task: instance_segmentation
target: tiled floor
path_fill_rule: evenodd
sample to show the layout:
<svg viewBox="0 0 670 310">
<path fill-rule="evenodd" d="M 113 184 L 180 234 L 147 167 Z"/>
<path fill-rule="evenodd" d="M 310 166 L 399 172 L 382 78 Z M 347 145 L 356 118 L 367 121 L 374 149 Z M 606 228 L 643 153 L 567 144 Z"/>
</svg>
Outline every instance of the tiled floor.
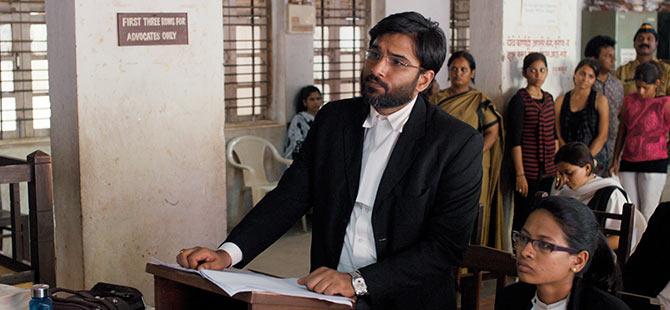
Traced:
<svg viewBox="0 0 670 310">
<path fill-rule="evenodd" d="M 246 268 L 284 277 L 300 277 L 309 273 L 309 253 L 311 237 L 311 233 L 306 233 L 297 225 L 260 255 L 253 260 Z"/>
</svg>

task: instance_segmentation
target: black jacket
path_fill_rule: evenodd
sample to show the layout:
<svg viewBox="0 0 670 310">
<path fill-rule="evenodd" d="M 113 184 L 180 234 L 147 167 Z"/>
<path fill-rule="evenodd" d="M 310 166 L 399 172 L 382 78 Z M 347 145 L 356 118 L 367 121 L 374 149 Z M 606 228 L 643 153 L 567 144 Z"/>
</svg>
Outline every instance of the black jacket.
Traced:
<svg viewBox="0 0 670 310">
<path fill-rule="evenodd" d="M 590 285 L 581 285 L 577 282 L 571 293 L 569 303 L 568 301 L 567 310 L 631 310 L 624 302 L 612 295 Z M 496 310 L 530 310 L 532 307 L 532 300 L 536 291 L 536 286 L 522 282 L 518 282 L 509 286 L 505 287 L 501 295 L 496 296 L 495 307 Z"/>
<path fill-rule="evenodd" d="M 656 209 L 650 219 L 647 227 L 634 252 L 625 264 L 623 272 L 623 282 L 625 291 L 648 296 L 655 297 L 661 292 L 670 281 L 670 266 L 667 255 L 661 253 L 670 248 L 670 202 L 662 202 Z"/>
<path fill-rule="evenodd" d="M 454 270 L 460 264 L 472 230 L 478 205 L 481 182 L 482 136 L 471 127 L 445 113 L 419 96 L 393 150 L 381 180 L 373 209 L 372 223 L 378 262 L 360 269 L 370 294 L 365 302 L 378 309 L 456 309 Z M 319 111 L 297 158 L 284 174 L 277 187 L 263 198 L 231 233 L 227 239 L 240 247 L 244 258 L 237 267 L 244 266 L 281 236 L 312 207 L 313 209 L 313 230 L 311 246 L 311 270 L 322 266 L 337 268 L 346 230 L 358 191 L 364 135 L 363 123 L 371 108 L 359 98 L 328 103 Z"/>
</svg>

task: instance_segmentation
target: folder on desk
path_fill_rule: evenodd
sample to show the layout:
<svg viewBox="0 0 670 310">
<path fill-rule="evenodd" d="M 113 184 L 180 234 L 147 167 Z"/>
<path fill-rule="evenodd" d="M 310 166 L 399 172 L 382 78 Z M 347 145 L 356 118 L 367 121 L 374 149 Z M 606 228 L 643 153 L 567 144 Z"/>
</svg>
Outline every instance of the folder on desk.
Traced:
<svg viewBox="0 0 670 310">
<path fill-rule="evenodd" d="M 231 268 L 222 271 L 210 270 L 196 270 L 183 268 L 177 264 L 168 264 L 154 258 L 152 258 L 150 264 L 160 265 L 187 272 L 199 274 L 223 290 L 231 296 L 241 292 L 267 292 L 280 295 L 309 298 L 316 299 L 349 306 L 353 305 L 352 299 L 346 297 L 325 295 L 307 290 L 306 287 L 297 283 L 297 278 L 278 278 L 250 271 Z"/>
</svg>

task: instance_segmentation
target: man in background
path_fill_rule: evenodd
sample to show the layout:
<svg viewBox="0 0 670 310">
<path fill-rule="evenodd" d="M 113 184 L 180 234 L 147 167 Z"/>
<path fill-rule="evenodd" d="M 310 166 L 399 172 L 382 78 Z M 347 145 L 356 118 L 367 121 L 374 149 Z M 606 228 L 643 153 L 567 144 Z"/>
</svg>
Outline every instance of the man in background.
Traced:
<svg viewBox="0 0 670 310">
<path fill-rule="evenodd" d="M 613 151 L 619 125 L 619 116 L 620 108 L 623 102 L 624 92 L 622 83 L 614 76 L 615 64 L 616 60 L 614 47 L 616 42 L 613 38 L 606 36 L 599 35 L 589 40 L 585 47 L 584 56 L 596 59 L 600 65 L 600 71 L 593 87 L 596 91 L 601 93 L 607 98 L 609 107 L 609 119 L 608 138 L 605 146 L 607 155 L 609 154 L 607 162 L 601 163 L 597 164 L 602 165 L 607 168 L 612 160 Z M 604 173 L 609 173 L 606 168 Z"/>
<path fill-rule="evenodd" d="M 661 96 L 670 95 L 670 65 L 657 60 L 654 56 L 657 48 L 658 40 L 658 34 L 652 25 L 648 23 L 643 23 L 634 36 L 634 45 L 636 52 L 636 59 L 618 68 L 615 75 L 623 82 L 624 90 L 624 95 L 630 94 L 636 91 L 636 85 L 634 77 L 635 70 L 639 64 L 651 61 L 661 68 L 661 83 L 657 90 L 657 96 Z"/>
</svg>

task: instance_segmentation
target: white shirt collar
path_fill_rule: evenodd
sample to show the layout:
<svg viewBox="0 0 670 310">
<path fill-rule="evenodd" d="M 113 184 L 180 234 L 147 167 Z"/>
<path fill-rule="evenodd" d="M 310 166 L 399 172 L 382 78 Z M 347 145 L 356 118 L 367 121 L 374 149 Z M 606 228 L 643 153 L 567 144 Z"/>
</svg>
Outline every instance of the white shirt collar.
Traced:
<svg viewBox="0 0 670 310">
<path fill-rule="evenodd" d="M 568 295 L 566 298 L 556 302 L 557 303 L 549 304 L 545 304 L 541 301 L 537 295 L 537 291 L 534 297 L 533 296 L 532 303 L 533 305 L 532 310 L 563 310 L 567 309 L 567 305 L 569 301 L 570 296 Z"/>
<path fill-rule="evenodd" d="M 374 107 L 370 106 L 370 110 L 369 114 L 363 124 L 363 128 L 370 128 L 375 126 L 379 120 L 387 120 L 390 124 L 394 131 L 401 132 L 405 124 L 408 120 L 411 113 L 413 107 L 417 99 L 417 95 L 413 99 L 408 102 L 404 107 L 397 111 L 389 115 L 381 115 Z"/>
</svg>

